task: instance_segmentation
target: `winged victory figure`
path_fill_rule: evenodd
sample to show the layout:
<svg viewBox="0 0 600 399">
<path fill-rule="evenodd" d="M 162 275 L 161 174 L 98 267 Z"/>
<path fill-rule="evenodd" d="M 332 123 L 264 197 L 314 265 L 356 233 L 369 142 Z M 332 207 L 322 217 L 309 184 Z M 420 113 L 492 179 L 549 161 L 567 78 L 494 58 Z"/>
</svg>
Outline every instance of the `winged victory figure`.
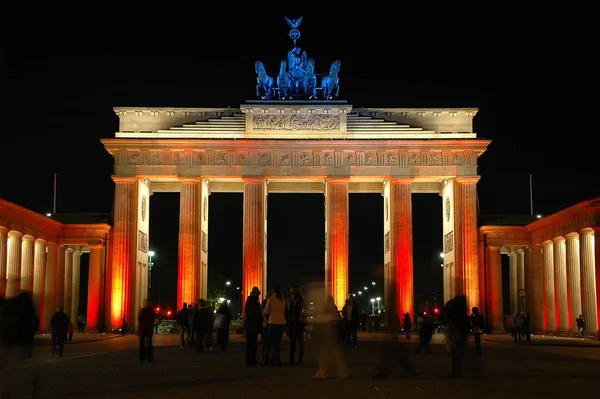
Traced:
<svg viewBox="0 0 600 399">
<path fill-rule="evenodd" d="M 293 29 L 297 29 L 300 25 L 303 17 L 300 17 L 297 19 L 290 20 L 289 18 L 285 17 L 284 17 L 289 26 Z"/>
</svg>

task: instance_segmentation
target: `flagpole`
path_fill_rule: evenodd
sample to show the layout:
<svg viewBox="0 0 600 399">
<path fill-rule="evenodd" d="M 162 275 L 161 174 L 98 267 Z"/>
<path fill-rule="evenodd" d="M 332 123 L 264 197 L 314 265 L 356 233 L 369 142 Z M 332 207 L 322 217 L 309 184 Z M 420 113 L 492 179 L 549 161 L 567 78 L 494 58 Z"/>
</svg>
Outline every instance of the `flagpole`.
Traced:
<svg viewBox="0 0 600 399">
<path fill-rule="evenodd" d="M 57 196 L 57 175 L 58 174 L 54 173 L 54 185 L 53 210 L 53 214 L 56 214 Z"/>
<path fill-rule="evenodd" d="M 532 182 L 532 174 L 529 174 L 529 182 L 530 200 L 530 214 L 532 215 L 534 214 L 533 205 L 533 201 Z"/>
</svg>

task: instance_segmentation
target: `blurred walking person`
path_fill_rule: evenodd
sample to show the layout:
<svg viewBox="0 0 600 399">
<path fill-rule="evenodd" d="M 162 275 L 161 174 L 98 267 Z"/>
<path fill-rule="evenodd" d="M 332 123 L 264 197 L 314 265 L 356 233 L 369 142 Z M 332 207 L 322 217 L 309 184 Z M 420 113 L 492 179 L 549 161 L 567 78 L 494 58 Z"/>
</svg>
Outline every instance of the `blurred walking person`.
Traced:
<svg viewBox="0 0 600 399">
<path fill-rule="evenodd" d="M 332 296 L 328 295 L 325 303 L 321 309 L 317 311 L 314 321 L 315 325 L 315 341 L 317 345 L 317 358 L 318 366 L 317 371 L 313 378 L 323 379 L 329 377 L 329 371 L 335 369 L 338 378 L 348 378 L 348 371 L 346 362 L 343 352 L 343 344 L 341 339 L 342 329 L 343 329 L 341 316 Z"/>
<path fill-rule="evenodd" d="M 51 355 L 54 355 L 56 352 L 61 358 L 63 355 L 64 343 L 67 333 L 68 325 L 70 321 L 68 316 L 64 312 L 64 308 L 61 304 L 58 309 L 59 310 L 52 315 L 50 323 L 51 327 L 52 351 Z"/>
<path fill-rule="evenodd" d="M 246 366 L 253 366 L 257 364 L 257 358 L 258 336 L 263 330 L 263 311 L 259 301 L 260 291 L 258 287 L 254 286 L 251 291 L 250 295 L 247 297 L 242 318 L 242 323 L 246 337 Z"/>
<path fill-rule="evenodd" d="M 146 360 L 149 362 L 154 362 L 154 357 L 152 340 L 154 328 L 154 322 L 155 316 L 153 307 L 150 300 L 146 299 L 145 305 L 140 311 L 138 317 L 139 354 L 139 358 L 142 363 Z"/>
</svg>

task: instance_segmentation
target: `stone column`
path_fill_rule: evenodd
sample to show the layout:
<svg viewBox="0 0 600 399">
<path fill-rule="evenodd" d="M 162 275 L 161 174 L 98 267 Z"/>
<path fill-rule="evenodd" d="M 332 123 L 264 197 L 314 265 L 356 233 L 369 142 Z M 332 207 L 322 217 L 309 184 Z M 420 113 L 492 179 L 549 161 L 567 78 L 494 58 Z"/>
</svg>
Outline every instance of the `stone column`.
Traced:
<svg viewBox="0 0 600 399">
<path fill-rule="evenodd" d="M 0 297 L 4 297 L 6 292 L 7 274 L 7 253 L 8 229 L 4 227 L 0 226 Z"/>
<path fill-rule="evenodd" d="M 509 258 L 509 270 L 510 292 L 510 298 L 511 314 L 515 314 L 519 311 L 518 306 L 518 281 L 517 277 L 518 273 L 517 260 L 517 256 L 515 252 L 511 252 L 508 254 Z"/>
<path fill-rule="evenodd" d="M 117 329 L 122 327 L 122 318 L 126 316 L 126 323 L 132 327 L 135 323 L 131 319 L 134 312 L 133 306 L 129 306 L 133 296 L 130 279 L 135 270 L 137 261 L 136 257 L 137 251 L 137 233 L 136 229 L 137 217 L 137 180 L 133 178 L 128 178 L 113 176 L 115 184 L 112 260 L 111 266 L 110 287 L 110 328 Z"/>
<path fill-rule="evenodd" d="M 201 268 L 200 264 L 201 254 L 201 231 L 200 227 L 201 219 L 201 200 L 202 196 L 200 179 L 180 179 L 180 214 L 179 231 L 178 254 L 178 285 L 177 308 L 181 309 L 184 301 L 190 304 L 197 303 L 199 291 L 198 288 Z"/>
<path fill-rule="evenodd" d="M 543 334 L 553 334 L 556 329 L 555 306 L 554 265 L 554 250 L 552 240 L 542 242 L 543 260 L 542 272 L 544 284 L 543 289 L 544 315 L 544 323 Z"/>
<path fill-rule="evenodd" d="M 64 302 L 65 288 L 65 268 L 66 248 L 60 245 L 57 249 L 56 274 L 55 287 L 56 285 L 55 294 L 55 310 L 62 306 L 65 312 L 68 311 L 66 307 Z"/>
<path fill-rule="evenodd" d="M 517 283 L 517 295 L 519 299 L 518 291 L 525 288 L 525 262 L 524 253 L 523 249 L 519 249 L 515 251 L 517 258 L 517 267 L 516 271 Z M 517 307 L 519 312 L 525 311 L 522 308 L 522 306 L 519 302 Z"/>
<path fill-rule="evenodd" d="M 93 331 L 98 331 L 100 319 L 100 310 L 102 306 L 102 293 L 100 289 L 102 285 L 102 253 L 105 248 L 101 245 L 89 245 L 90 251 L 89 262 L 88 285 L 88 293 L 86 319 L 86 330 Z"/>
<path fill-rule="evenodd" d="M 528 298 L 527 297 L 529 311 L 531 316 L 531 322 L 532 330 L 536 332 L 541 332 L 544 328 L 544 283 L 542 259 L 542 247 L 539 245 L 535 245 L 531 251 L 531 283 L 526 286 Z"/>
<path fill-rule="evenodd" d="M 33 288 L 34 257 L 34 245 L 35 237 L 28 235 L 24 235 L 22 238 L 21 263 L 20 291 L 26 291 L 32 294 Z"/>
<path fill-rule="evenodd" d="M 526 314 L 531 312 L 530 294 L 530 290 L 532 285 L 531 275 L 532 276 L 531 270 L 532 266 L 532 258 L 531 249 L 527 247 L 521 249 L 523 256 L 522 279 L 522 283 L 521 288 L 526 289 L 526 294 L 524 308 L 523 310 Z"/>
<path fill-rule="evenodd" d="M 596 226 L 592 229 L 594 229 L 594 256 L 596 284 L 596 289 L 597 311 L 597 319 L 600 328 L 600 227 Z M 600 338 L 600 330 L 595 334 L 596 338 Z"/>
<path fill-rule="evenodd" d="M 585 333 L 598 334 L 598 320 L 597 287 L 599 282 L 596 278 L 596 271 L 594 251 L 594 231 L 591 227 L 579 231 L 581 269 L 580 273 L 581 283 L 582 305 L 582 313 L 586 321 L 585 329 Z"/>
<path fill-rule="evenodd" d="M 489 301 L 488 290 L 486 287 L 486 279 L 489 277 L 486 272 L 485 237 L 482 233 L 478 233 L 478 260 L 479 268 L 478 266 L 479 284 L 480 290 L 479 297 L 480 295 L 479 308 L 481 315 L 486 315 L 486 328 L 489 329 L 491 325 L 490 323 L 491 319 L 489 319 Z"/>
<path fill-rule="evenodd" d="M 77 327 L 77 322 L 79 314 L 80 288 L 80 275 L 81 253 L 80 249 L 73 252 L 72 279 L 72 294 L 71 317 L 75 327 Z"/>
<path fill-rule="evenodd" d="M 264 277 L 265 273 L 264 268 L 265 263 L 264 259 L 265 231 L 265 179 L 244 179 L 243 222 L 243 245 L 242 296 L 242 303 L 245 303 L 245 299 L 251 291 L 252 287 L 257 286 L 261 291 L 261 293 L 266 292 Z"/>
<path fill-rule="evenodd" d="M 20 290 L 21 270 L 21 258 L 22 240 L 23 234 L 13 230 L 8 233 L 7 275 L 6 298 L 11 298 L 19 294 Z"/>
<path fill-rule="evenodd" d="M 57 254 L 58 246 L 54 243 L 48 243 L 47 246 L 46 261 L 44 285 L 44 308 L 43 319 L 40 317 L 40 323 L 46 331 L 50 328 L 50 321 L 52 316 L 57 309 L 56 298 L 56 285 L 57 263 Z"/>
<path fill-rule="evenodd" d="M 415 320 L 413 261 L 412 218 L 412 196 L 411 185 L 414 179 L 398 178 L 392 178 L 390 182 L 390 237 L 389 242 L 391 254 L 390 276 L 392 280 L 391 286 L 395 300 L 394 304 L 384 304 L 386 307 L 392 305 L 392 309 L 386 308 L 388 312 L 393 310 L 398 316 L 402 321 L 402 315 L 408 312 L 412 320 Z"/>
<path fill-rule="evenodd" d="M 576 319 L 582 312 L 581 280 L 580 273 L 580 251 L 579 235 L 576 233 L 570 233 L 565 236 L 566 242 L 566 260 L 567 296 L 567 303 L 568 313 L 567 320 L 568 332 L 569 334 L 577 332 Z"/>
<path fill-rule="evenodd" d="M 65 252 L 65 264 L 64 287 L 64 310 L 67 314 L 71 320 L 74 320 L 71 313 L 72 309 L 73 289 L 73 256 L 74 250 L 71 248 L 67 248 Z"/>
<path fill-rule="evenodd" d="M 46 241 L 42 239 L 36 239 L 34 247 L 34 260 L 33 283 L 33 300 L 35 311 L 39 317 L 40 325 L 43 320 L 43 316 L 44 288 L 46 252 Z"/>
<path fill-rule="evenodd" d="M 496 245 L 489 245 L 487 248 L 487 263 L 486 261 L 487 273 L 488 293 L 489 299 L 488 318 L 492 332 L 503 332 L 504 330 L 503 312 L 502 277 L 501 254 L 501 247 Z"/>
<path fill-rule="evenodd" d="M 477 197 L 476 184 L 480 177 L 456 178 L 454 187 L 455 207 L 454 221 L 455 227 L 455 255 L 454 264 L 456 269 L 456 273 L 460 273 L 457 278 L 462 277 L 462 288 L 457 285 L 457 292 L 464 292 L 467 298 L 467 305 L 469 309 L 479 304 L 479 287 L 478 264 L 477 233 L 478 235 L 477 218 Z"/>
<path fill-rule="evenodd" d="M 557 327 L 555 333 L 558 334 L 563 334 L 567 332 L 568 326 L 567 286 L 566 257 L 565 240 L 563 237 L 557 237 L 553 239 L 554 247 L 554 273 L 555 295 L 555 305 L 556 321 Z"/>
</svg>

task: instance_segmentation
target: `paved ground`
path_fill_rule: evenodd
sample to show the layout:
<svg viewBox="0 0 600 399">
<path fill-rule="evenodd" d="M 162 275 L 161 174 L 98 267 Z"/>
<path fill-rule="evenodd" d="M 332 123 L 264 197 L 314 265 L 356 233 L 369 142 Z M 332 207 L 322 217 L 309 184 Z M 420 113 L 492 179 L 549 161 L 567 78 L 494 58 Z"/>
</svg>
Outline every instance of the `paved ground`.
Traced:
<svg viewBox="0 0 600 399">
<path fill-rule="evenodd" d="M 48 337 L 38 336 L 34 358 L 18 368 L 22 375 L 28 376 L 34 373 L 38 376 L 42 398 L 201 398 L 258 398 L 262 399 L 323 398 L 504 398 L 598 398 L 600 390 L 600 341 L 589 339 L 535 337 L 531 344 L 511 342 L 509 335 L 484 336 L 483 379 L 447 379 L 450 359 L 445 353 L 441 334 L 434 335 L 433 355 L 413 355 L 418 372 L 416 378 L 396 378 L 401 371 L 396 369 L 389 380 L 373 380 L 377 359 L 376 355 L 383 336 L 375 334 L 361 334 L 359 348 L 346 350 L 345 354 L 351 377 L 345 380 L 332 379 L 318 380 L 312 378 L 316 368 L 314 344 L 309 340 L 304 366 L 288 365 L 280 368 L 264 367 L 245 367 L 244 362 L 244 345 L 240 336 L 233 336 L 230 350 L 224 353 L 216 352 L 197 353 L 189 348 L 179 348 L 177 334 L 157 335 L 156 363 L 139 363 L 136 351 L 137 337 L 75 333 L 74 341 L 66 343 L 64 358 L 49 357 L 50 348 Z M 473 372 L 475 356 L 468 358 L 468 368 Z M 411 350 L 415 348 L 416 341 L 403 341 Z M 287 341 L 282 352 L 282 358 L 287 359 Z"/>
</svg>

